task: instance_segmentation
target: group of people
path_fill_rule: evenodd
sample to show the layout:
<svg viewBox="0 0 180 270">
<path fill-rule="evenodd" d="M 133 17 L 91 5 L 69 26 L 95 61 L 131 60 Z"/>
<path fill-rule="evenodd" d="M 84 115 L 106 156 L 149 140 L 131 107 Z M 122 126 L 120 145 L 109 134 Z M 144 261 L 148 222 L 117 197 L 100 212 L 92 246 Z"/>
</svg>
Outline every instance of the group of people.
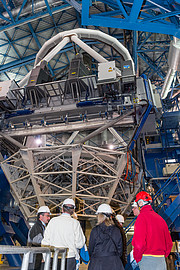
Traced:
<svg viewBox="0 0 180 270">
<path fill-rule="evenodd" d="M 172 246 L 172 241 L 166 222 L 158 214 L 154 212 L 151 206 L 152 198 L 147 192 L 143 191 L 136 194 L 136 199 L 132 206 L 133 212 L 137 217 L 134 228 L 134 234 L 132 243 L 133 247 L 133 254 L 135 259 L 139 266 L 140 270 L 165 270 L 166 266 L 165 257 L 169 256 Z M 64 247 L 68 248 L 66 263 L 66 270 L 77 270 L 77 261 L 79 261 L 79 252 L 85 245 L 85 237 L 80 224 L 78 220 L 73 217 L 75 210 L 75 202 L 71 199 L 67 199 L 63 202 L 62 209 L 62 215 L 50 219 L 50 209 L 46 206 L 41 206 L 38 211 L 38 220 L 29 231 L 28 240 L 28 244 L 34 246 L 40 246 L 42 245 L 58 247 Z M 91 231 L 89 242 L 89 248 L 88 248 L 90 259 L 88 270 L 124 270 L 124 268 L 127 263 L 127 254 L 126 237 L 123 229 L 124 217 L 120 215 L 115 216 L 109 204 L 101 204 L 96 211 L 98 223 Z M 30 265 L 29 269 L 43 269 L 42 256 L 38 255 L 35 261 Z M 60 269 L 60 263 L 59 261 L 58 269 Z"/>
</svg>

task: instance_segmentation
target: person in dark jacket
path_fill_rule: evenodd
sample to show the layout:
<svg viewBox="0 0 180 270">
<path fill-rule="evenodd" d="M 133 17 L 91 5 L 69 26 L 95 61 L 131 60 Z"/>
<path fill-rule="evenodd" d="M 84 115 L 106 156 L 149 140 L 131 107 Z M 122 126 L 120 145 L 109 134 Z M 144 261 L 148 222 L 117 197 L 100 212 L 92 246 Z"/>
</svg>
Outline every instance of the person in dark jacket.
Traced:
<svg viewBox="0 0 180 270">
<path fill-rule="evenodd" d="M 98 214 L 98 225 L 92 229 L 90 236 L 89 245 L 89 249 L 90 261 L 89 265 L 88 270 L 125 270 L 122 263 L 121 258 L 123 251 L 123 246 L 121 233 L 119 229 L 114 224 L 112 217 L 112 211 L 111 207 L 107 204 L 101 204 L 98 208 L 96 214 Z"/>
<path fill-rule="evenodd" d="M 49 222 L 50 218 L 50 211 L 48 207 L 46 206 L 41 206 L 38 210 L 37 220 L 35 224 L 33 225 L 29 231 L 28 236 L 28 241 L 27 245 L 30 246 L 39 247 L 41 246 L 41 242 L 43 238 L 46 225 Z M 43 269 L 42 256 L 42 254 L 37 254 L 33 257 L 35 258 L 30 258 L 29 268 L 28 268 L 29 270 L 33 269 L 34 270 L 38 270 Z"/>
</svg>

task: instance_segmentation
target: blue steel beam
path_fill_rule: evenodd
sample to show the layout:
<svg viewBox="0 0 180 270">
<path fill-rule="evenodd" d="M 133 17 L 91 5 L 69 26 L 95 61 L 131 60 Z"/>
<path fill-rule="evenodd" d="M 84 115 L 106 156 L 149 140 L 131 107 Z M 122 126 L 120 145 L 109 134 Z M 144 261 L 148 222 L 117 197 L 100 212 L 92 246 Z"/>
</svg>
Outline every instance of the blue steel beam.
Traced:
<svg viewBox="0 0 180 270">
<path fill-rule="evenodd" d="M 36 33 L 35 33 L 33 28 L 30 22 L 27 23 L 27 24 L 35 41 L 38 46 L 39 50 L 41 47 L 41 45 L 37 37 Z"/>
<path fill-rule="evenodd" d="M 12 44 L 11 40 L 8 35 L 6 31 L 4 33 L 7 39 L 8 39 L 9 45 L 10 46 L 11 46 L 18 57 L 19 59 L 20 57 L 20 56 L 14 45 L 15 44 Z M 13 39 L 16 31 L 14 31 L 12 39 Z"/>
<path fill-rule="evenodd" d="M 135 44 L 133 44 L 133 48 L 135 51 L 135 47 L 136 48 L 138 56 L 142 59 L 144 63 L 141 67 L 139 71 L 139 76 L 143 73 L 147 75 L 151 80 L 152 81 L 157 84 L 160 85 L 162 84 L 165 78 L 165 67 L 169 66 L 168 65 L 167 62 L 169 46 L 171 40 L 169 36 L 164 36 L 164 40 L 157 40 L 153 33 L 140 32 L 139 31 L 137 49 Z M 158 75 L 159 77 L 156 76 Z"/>
<path fill-rule="evenodd" d="M 173 16 L 175 17 L 170 18 L 171 22 L 174 23 L 178 28 L 179 24 L 179 20 L 178 16 Z M 169 8 L 172 12 L 177 10 L 175 8 L 174 6 L 174 4 L 173 6 L 169 1 L 168 6 L 169 4 Z"/>
<path fill-rule="evenodd" d="M 134 0 L 134 1 L 130 14 L 126 19 L 130 22 L 132 23 L 137 21 L 137 20 L 139 16 L 140 11 L 143 3 L 143 0 Z"/>
<path fill-rule="evenodd" d="M 165 75 L 153 61 L 144 53 L 138 54 L 139 57 L 145 62 L 146 62 L 151 69 L 155 71 L 153 72 L 156 72 L 159 77 L 163 80 L 165 79 Z"/>
<path fill-rule="evenodd" d="M 10 23 L 12 21 L 2 15 L 1 13 L 0 16 L 1 19 Z"/>
<path fill-rule="evenodd" d="M 25 19 L 23 15 L 23 18 L 18 19 L 20 20 L 15 21 L 11 19 L 10 23 L 8 25 L 7 22 L 3 25 L 2 23 L 0 27 L 0 32 L 6 30 L 11 29 L 18 26 L 22 25 L 35 20 L 49 16 L 49 14 L 48 10 L 44 10 L 40 12 L 38 12 L 35 14 L 31 15 L 31 11 L 28 15 L 27 14 Z M 57 6 L 57 7 L 51 9 L 51 13 L 53 14 L 61 11 L 66 9 L 69 5 L 66 4 L 66 5 Z"/>
<path fill-rule="evenodd" d="M 0 73 L 6 72 L 11 70 L 11 69 L 26 65 L 27 64 L 33 63 L 35 61 L 36 55 L 35 53 L 34 55 L 32 55 L 25 57 L 22 59 L 21 59 L 14 61 L 11 62 L 3 65 L 0 65 Z"/>
<path fill-rule="evenodd" d="M 77 1 L 73 0 L 63 0 L 75 8 L 75 10 L 81 14 L 82 8 L 81 3 L 80 5 Z"/>
<path fill-rule="evenodd" d="M 17 59 L 18 56 L 18 58 L 20 58 L 19 54 L 15 48 L 14 45 L 11 44 L 11 41 L 7 33 L 5 31 L 4 34 L 6 37 L 8 41 L 8 46 L 7 46 L 5 54 L 3 55 L 4 57 L 1 62 L 1 64 L 2 66 L 5 62 L 7 57 L 9 57 L 13 59 L 13 58 Z M 9 52 L 12 46 L 12 48 L 13 48 L 17 56 L 17 57 L 16 57 L 9 56 Z M 15 29 L 12 37 L 12 40 L 15 35 L 16 30 Z"/>
<path fill-rule="evenodd" d="M 44 0 L 47 7 L 48 12 L 53 22 L 56 29 L 57 29 L 57 26 L 55 20 L 54 22 L 53 14 L 49 5 L 48 0 Z M 58 34 L 58 31 L 57 32 Z"/>
<path fill-rule="evenodd" d="M 133 31 L 133 57 L 135 69 L 136 74 L 137 72 L 137 35 L 138 35 L 136 31 Z"/>
<path fill-rule="evenodd" d="M 39 49 L 41 48 L 41 45 L 37 37 L 31 24 L 32 23 L 28 23 L 28 26 L 33 36 L 33 37 L 37 44 Z M 48 66 L 50 71 L 52 75 L 53 77 L 54 75 L 54 73 L 49 63 L 48 62 Z"/>
<path fill-rule="evenodd" d="M 24 7 L 27 2 L 27 0 L 24 0 L 19 11 L 17 16 L 15 20 L 17 22 L 22 11 Z"/>
<path fill-rule="evenodd" d="M 127 19 L 128 17 L 127 13 L 125 9 L 120 0 L 117 0 L 117 3 L 124 17 Z"/>
<path fill-rule="evenodd" d="M 1 2 L 3 5 L 5 9 L 9 15 L 11 19 L 12 22 L 14 22 L 14 19 L 10 10 L 6 3 L 6 1 L 2 0 L 1 1 Z"/>
<path fill-rule="evenodd" d="M 167 51 L 164 51 L 154 62 L 153 60 L 153 65 L 155 65 L 160 70 L 161 65 L 163 68 L 165 64 L 167 64 L 168 61 L 166 57 Z M 154 73 L 157 73 L 155 68 L 154 70 L 153 70 L 150 65 L 149 65 L 147 69 L 142 72 L 143 73 L 147 74 L 147 72 L 151 72 L 153 76 Z M 163 71 L 162 74 L 164 74 L 164 77 L 165 75 Z M 165 59 L 163 62 L 163 58 Z"/>
<path fill-rule="evenodd" d="M 151 16 L 148 20 L 150 21 L 145 21 L 141 18 L 143 11 L 144 6 L 142 6 L 143 0 L 137 0 L 132 2 L 130 13 L 126 18 L 117 18 L 104 15 L 104 16 L 96 14 L 90 14 L 91 0 L 82 0 L 82 25 L 90 25 L 108 27 L 126 29 L 130 30 L 143 31 L 157 33 L 172 35 L 176 36 L 176 37 L 180 38 L 180 30 L 178 26 L 173 23 L 169 21 L 162 19 L 166 19 L 172 16 L 179 16 L 180 10 L 172 11 L 167 8 L 160 4 L 154 2 L 149 0 L 148 2 L 154 5 L 154 9 L 158 7 L 167 13 L 160 14 L 158 18 L 158 16 Z M 119 9 L 119 15 L 122 15 L 122 10 Z M 102 1 L 103 3 L 108 1 Z M 149 15 L 153 15 L 150 12 Z M 120 7 L 117 5 L 118 9 Z M 145 14 L 147 13 L 147 9 Z"/>
</svg>

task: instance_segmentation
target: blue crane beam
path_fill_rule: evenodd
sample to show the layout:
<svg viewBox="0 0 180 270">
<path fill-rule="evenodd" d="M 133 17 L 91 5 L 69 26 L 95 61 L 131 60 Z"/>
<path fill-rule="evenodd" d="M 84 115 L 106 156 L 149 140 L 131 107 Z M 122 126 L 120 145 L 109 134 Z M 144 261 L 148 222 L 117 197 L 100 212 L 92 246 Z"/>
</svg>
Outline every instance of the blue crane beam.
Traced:
<svg viewBox="0 0 180 270">
<path fill-rule="evenodd" d="M 141 31 L 173 35 L 180 38 L 180 31 L 178 26 L 177 28 L 177 20 L 175 25 L 172 21 L 165 20 L 174 17 L 179 17 L 180 13 L 180 9 L 172 11 L 168 7 L 164 7 L 164 1 L 158 1 L 158 3 L 153 3 L 155 2 L 149 0 L 148 2 L 154 5 L 154 9 L 158 7 L 162 12 L 162 14 L 154 14 L 151 9 L 149 9 L 148 18 L 146 19 L 143 18 L 144 14 L 146 17 L 148 8 L 143 6 L 143 1 L 141 0 L 132 1 L 131 8 L 129 4 L 130 11 L 127 17 L 127 13 L 125 13 L 125 9 L 119 5 L 119 0 L 113 1 L 113 5 L 116 1 L 116 12 L 119 11 L 120 18 L 115 17 L 107 15 L 105 11 L 100 17 L 99 14 L 90 14 L 90 7 L 92 4 L 91 0 L 82 0 L 82 24 L 85 25 L 103 26 L 104 27 L 118 28 L 130 30 Z M 107 3 L 107 1 L 102 1 L 103 3 Z M 144 9 L 146 12 L 145 14 Z"/>
</svg>

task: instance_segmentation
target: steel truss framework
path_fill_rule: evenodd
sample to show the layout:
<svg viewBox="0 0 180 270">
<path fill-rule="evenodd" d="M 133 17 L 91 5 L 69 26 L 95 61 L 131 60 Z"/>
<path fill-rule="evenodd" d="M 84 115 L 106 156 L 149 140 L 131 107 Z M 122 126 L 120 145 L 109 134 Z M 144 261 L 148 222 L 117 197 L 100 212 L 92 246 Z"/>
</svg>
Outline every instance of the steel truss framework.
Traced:
<svg viewBox="0 0 180 270">
<path fill-rule="evenodd" d="M 180 38 L 179 22 L 180 6 L 180 2 L 171 0 L 172 1 L 153 0 L 155 1 L 149 0 L 144 1 L 142 0 L 124 1 L 116 0 L 111 1 L 107 0 L 103 0 L 99 1 L 107 5 L 107 8 L 105 12 L 99 12 L 99 14 L 93 14 L 91 10 L 93 4 L 91 0 L 82 0 L 82 23 L 85 25 L 93 25 L 98 26 L 111 27 L 138 31 L 142 31 L 158 33 L 163 34 L 173 35 Z"/>
<path fill-rule="evenodd" d="M 38 206 L 46 204 L 51 208 L 52 213 L 58 213 L 63 200 L 68 197 L 76 198 L 77 209 L 76 214 L 86 216 L 93 216 L 99 204 L 103 202 L 111 203 L 112 207 L 117 211 L 121 209 L 123 214 L 128 208 L 133 196 L 130 191 L 129 186 L 134 187 L 134 193 L 139 187 L 138 180 L 136 184 L 123 179 L 122 175 L 126 166 L 127 160 L 126 152 L 118 150 L 111 150 L 85 145 L 74 144 L 72 145 L 64 145 L 51 147 L 47 148 L 25 149 L 19 151 L 2 163 L 2 167 L 8 179 L 11 186 L 12 192 L 23 214 L 28 218 L 34 217 Z M 139 167 L 136 171 L 139 172 Z"/>
<path fill-rule="evenodd" d="M 134 112 L 130 110 L 123 115 L 106 122 L 98 128 L 91 132 L 79 131 L 79 125 L 76 124 L 77 130 L 60 134 L 46 135 L 46 143 L 50 147 L 28 148 L 30 141 L 24 146 L 9 136 L 1 133 L 1 135 L 21 149 L 4 161 L 1 166 L 10 184 L 13 196 L 17 202 L 22 212 L 28 219 L 35 216 L 38 205 L 49 205 L 53 213 L 59 213 L 59 208 L 63 200 L 68 197 L 76 198 L 77 210 L 77 214 L 85 216 L 93 216 L 99 204 L 103 202 L 111 203 L 112 207 L 117 211 L 124 213 L 128 213 L 131 202 L 140 187 L 142 172 L 140 166 L 137 161 L 133 159 L 131 153 L 127 152 L 127 147 L 134 139 L 134 123 L 126 126 L 127 134 L 125 134 L 125 127 L 120 125 L 123 118 Z M 107 148 L 111 143 L 115 148 L 111 150 Z M 84 121 L 84 130 L 87 124 Z M 115 129 L 115 124 L 119 124 Z"/>
<path fill-rule="evenodd" d="M 162 35 L 152 33 L 142 32 L 134 33 L 137 37 L 137 43 L 135 40 L 134 45 L 134 57 L 135 63 L 137 68 L 136 69 L 140 76 L 143 74 L 147 74 L 146 75 L 156 86 L 161 87 L 164 81 L 168 67 L 168 59 L 169 45 L 171 40 L 169 36 L 167 35 L 162 36 Z"/>
</svg>

